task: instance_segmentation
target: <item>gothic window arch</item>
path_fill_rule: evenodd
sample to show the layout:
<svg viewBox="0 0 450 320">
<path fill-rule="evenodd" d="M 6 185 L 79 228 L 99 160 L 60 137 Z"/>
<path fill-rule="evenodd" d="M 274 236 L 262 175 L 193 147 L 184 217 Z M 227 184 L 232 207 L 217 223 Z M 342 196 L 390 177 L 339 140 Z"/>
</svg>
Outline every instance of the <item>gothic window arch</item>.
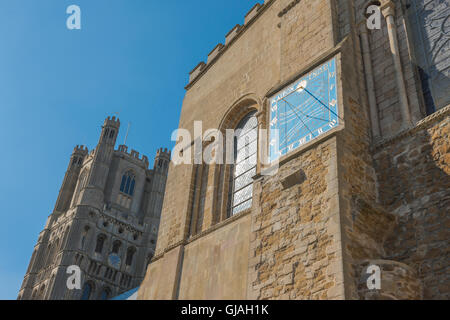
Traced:
<svg viewBox="0 0 450 320">
<path fill-rule="evenodd" d="M 132 196 L 134 195 L 134 192 L 136 180 L 134 173 L 130 170 L 126 172 L 122 177 L 120 188 L 120 192 L 121 192 L 127 195 Z"/>
<path fill-rule="evenodd" d="M 82 236 L 81 241 L 80 249 L 83 250 L 85 249 L 86 242 L 86 238 L 87 239 L 90 228 L 89 226 L 85 226 L 83 232 Z"/>
<path fill-rule="evenodd" d="M 104 245 L 106 238 L 107 237 L 103 234 L 101 234 L 97 236 L 97 238 L 95 250 L 96 253 L 100 253 L 101 254 L 103 250 Z"/>
<path fill-rule="evenodd" d="M 450 98 L 448 94 L 450 87 L 450 67 L 448 63 L 448 47 L 450 40 L 450 18 L 449 20 L 450 9 L 450 5 L 442 5 L 446 1 L 434 0 L 408 0 L 406 13 L 408 26 L 411 32 L 408 32 L 412 46 L 412 61 L 417 69 L 421 88 L 421 94 L 427 116 L 446 106 L 450 103 Z"/>
<path fill-rule="evenodd" d="M 111 253 L 118 254 L 120 250 L 122 244 L 120 240 L 115 240 L 113 243 L 112 249 Z"/>
<path fill-rule="evenodd" d="M 118 196 L 117 203 L 123 207 L 128 209 L 131 207 L 132 199 L 134 195 L 136 182 L 136 176 L 132 170 L 128 170 L 123 174 L 119 190 L 120 191 Z"/>
<path fill-rule="evenodd" d="M 203 145 L 203 151 L 207 147 L 211 150 L 220 150 L 223 157 L 218 159 L 216 154 L 216 162 L 210 163 L 194 164 L 191 175 L 192 182 L 190 194 L 188 227 L 186 229 L 186 237 L 192 237 L 213 225 L 228 218 L 251 208 L 253 191 L 253 178 L 256 174 L 257 167 L 258 133 L 258 123 L 257 114 L 260 109 L 256 98 L 250 97 L 245 97 L 231 108 L 219 125 L 219 129 L 223 139 L 218 139 L 213 134 L 210 141 Z M 212 215 L 205 225 L 203 208 L 210 207 Z M 208 143 L 216 142 L 216 146 L 209 146 Z M 213 193 L 207 192 L 213 186 Z M 217 147 L 217 143 L 221 143 L 221 147 Z"/>
<path fill-rule="evenodd" d="M 132 265 L 134 256 L 136 252 L 136 248 L 134 247 L 130 247 L 127 249 L 126 260 L 126 266 L 130 266 Z"/>
</svg>

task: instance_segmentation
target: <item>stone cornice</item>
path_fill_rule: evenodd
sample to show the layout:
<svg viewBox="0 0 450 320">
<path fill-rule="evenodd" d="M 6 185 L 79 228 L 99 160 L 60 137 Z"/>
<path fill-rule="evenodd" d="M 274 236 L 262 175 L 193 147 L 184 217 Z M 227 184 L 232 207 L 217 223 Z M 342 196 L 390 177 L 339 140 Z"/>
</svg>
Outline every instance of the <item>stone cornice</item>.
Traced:
<svg viewBox="0 0 450 320">
<path fill-rule="evenodd" d="M 398 141 L 411 136 L 417 132 L 423 129 L 428 127 L 437 121 L 441 120 L 445 117 L 450 115 L 450 105 L 447 106 L 428 116 L 416 123 L 414 127 L 406 129 L 392 136 L 383 139 L 377 143 L 372 147 L 372 151 L 376 152 L 385 147 Z"/>
</svg>

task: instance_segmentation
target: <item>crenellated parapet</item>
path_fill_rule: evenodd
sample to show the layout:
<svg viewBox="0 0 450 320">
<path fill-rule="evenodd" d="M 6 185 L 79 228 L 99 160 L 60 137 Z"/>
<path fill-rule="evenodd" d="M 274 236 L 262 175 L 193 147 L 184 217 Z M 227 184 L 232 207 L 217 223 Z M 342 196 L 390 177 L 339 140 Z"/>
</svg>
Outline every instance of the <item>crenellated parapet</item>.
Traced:
<svg viewBox="0 0 450 320">
<path fill-rule="evenodd" d="M 237 24 L 226 34 L 225 39 L 225 44 L 220 43 L 214 47 L 214 48 L 208 55 L 206 63 L 202 61 L 189 73 L 189 82 L 185 89 L 189 89 L 192 85 L 201 75 L 207 71 L 207 70 L 233 43 L 253 22 L 266 8 L 272 4 L 276 0 L 265 0 L 263 4 L 258 3 L 254 5 L 244 17 L 244 24 L 242 25 Z"/>
<path fill-rule="evenodd" d="M 120 145 L 118 149 L 118 152 L 123 154 L 136 160 L 143 163 L 145 166 L 145 168 L 148 168 L 149 164 L 149 162 L 148 157 L 144 155 L 140 156 L 140 153 L 135 150 L 132 149 L 129 153 L 128 151 L 128 147 L 125 145 Z"/>
<path fill-rule="evenodd" d="M 85 158 L 88 154 L 89 152 L 87 146 L 81 145 L 77 145 L 74 149 L 71 158 L 71 163 L 69 166 L 69 168 L 74 168 L 74 167 L 76 164 L 78 168 L 79 167 L 82 165 Z"/>
<path fill-rule="evenodd" d="M 107 126 L 119 128 L 120 126 L 120 120 L 114 116 L 110 117 L 109 115 L 105 120 L 104 123 L 104 127 L 109 127 Z"/>
<path fill-rule="evenodd" d="M 170 160 L 171 152 L 171 151 L 166 148 L 161 148 L 157 150 L 156 158 L 157 157 L 161 157 L 167 159 L 165 160 Z"/>
<path fill-rule="evenodd" d="M 73 154 L 76 154 L 84 156 L 88 154 L 89 151 L 88 150 L 87 146 L 83 145 L 76 145 L 78 146 L 74 147 Z"/>
</svg>

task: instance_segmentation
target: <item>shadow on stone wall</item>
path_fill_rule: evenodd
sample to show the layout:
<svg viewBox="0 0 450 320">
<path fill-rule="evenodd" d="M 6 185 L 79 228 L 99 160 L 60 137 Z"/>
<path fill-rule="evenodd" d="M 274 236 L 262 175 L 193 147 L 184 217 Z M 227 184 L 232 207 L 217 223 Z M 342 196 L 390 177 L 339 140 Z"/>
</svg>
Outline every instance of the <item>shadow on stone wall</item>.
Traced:
<svg viewBox="0 0 450 320">
<path fill-rule="evenodd" d="M 390 212 L 396 215 L 398 223 L 386 240 L 384 247 L 386 256 L 383 258 L 404 263 L 416 270 L 423 287 L 423 299 L 450 299 L 450 261 L 449 257 L 450 223 L 450 143 L 449 138 L 450 126 L 449 107 L 445 107 L 438 115 L 433 115 L 424 120 L 421 125 L 422 129 L 413 129 L 409 134 L 378 148 L 374 155 L 375 165 L 379 186 L 379 202 Z"/>
</svg>

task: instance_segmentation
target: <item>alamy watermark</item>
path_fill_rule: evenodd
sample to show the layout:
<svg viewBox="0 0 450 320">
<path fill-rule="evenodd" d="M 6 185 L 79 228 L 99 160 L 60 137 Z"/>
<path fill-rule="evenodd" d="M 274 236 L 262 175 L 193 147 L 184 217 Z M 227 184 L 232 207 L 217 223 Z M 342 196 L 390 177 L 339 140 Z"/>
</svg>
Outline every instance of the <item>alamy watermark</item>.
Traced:
<svg viewBox="0 0 450 320">
<path fill-rule="evenodd" d="M 381 269 L 379 266 L 375 265 L 369 265 L 366 271 L 366 274 L 370 275 L 367 279 L 366 283 L 369 290 L 380 290 L 381 288 Z"/>
<path fill-rule="evenodd" d="M 73 30 L 75 29 L 80 30 L 81 28 L 81 10 L 79 6 L 75 5 L 71 5 L 67 7 L 66 12 L 66 13 L 70 15 L 67 19 L 66 21 L 66 25 L 69 30 Z"/>
<path fill-rule="evenodd" d="M 367 28 L 370 30 L 380 30 L 381 28 L 381 10 L 379 6 L 377 5 L 369 5 L 366 11 L 367 17 Z"/>
<path fill-rule="evenodd" d="M 67 268 L 66 273 L 70 275 L 66 281 L 66 285 L 69 290 L 77 290 L 81 289 L 81 270 L 79 266 L 75 265 L 72 265 Z"/>
<path fill-rule="evenodd" d="M 172 162 L 174 165 L 189 164 L 205 164 L 209 165 L 218 164 L 223 164 L 232 165 L 238 162 L 247 166 L 257 166 L 258 158 L 262 168 L 267 168 L 267 170 L 261 170 L 261 175 L 273 175 L 278 172 L 279 164 L 277 160 L 271 161 L 265 151 L 271 146 L 278 151 L 279 137 L 278 130 L 271 130 L 272 141 L 268 142 L 268 129 L 255 128 L 247 131 L 240 129 L 226 129 L 224 133 L 218 129 L 208 129 L 203 132 L 203 125 L 202 121 L 194 121 L 194 125 L 193 136 L 188 129 L 179 128 L 172 133 L 171 140 L 177 142 L 172 153 Z"/>
</svg>

